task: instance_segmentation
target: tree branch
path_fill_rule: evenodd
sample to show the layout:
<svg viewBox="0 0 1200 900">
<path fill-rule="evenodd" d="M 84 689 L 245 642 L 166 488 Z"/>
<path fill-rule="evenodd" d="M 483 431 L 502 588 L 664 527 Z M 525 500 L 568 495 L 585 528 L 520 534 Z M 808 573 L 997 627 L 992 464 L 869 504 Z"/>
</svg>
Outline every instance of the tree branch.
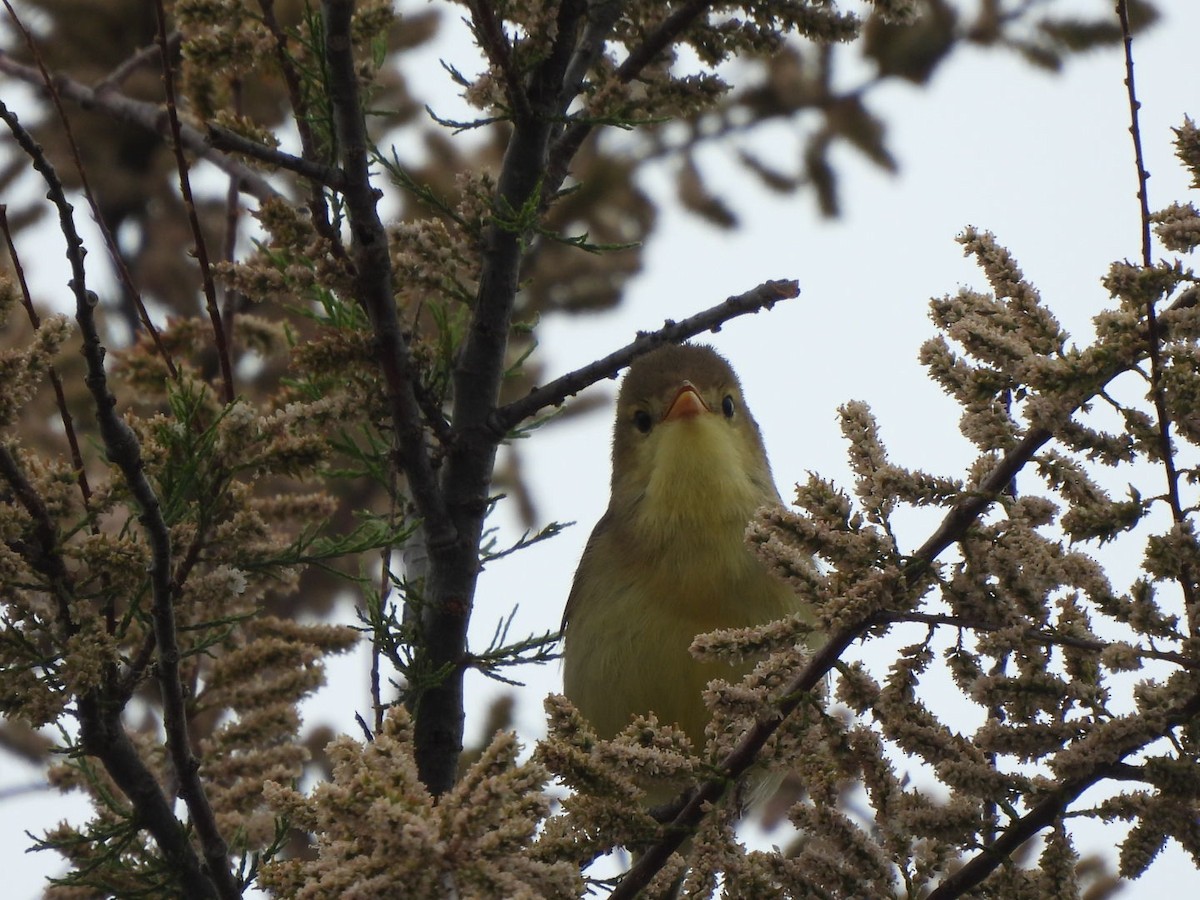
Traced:
<svg viewBox="0 0 1200 900">
<path fill-rule="evenodd" d="M 284 77 L 293 111 L 293 118 L 300 138 L 303 158 L 307 163 L 317 166 L 323 165 L 310 121 L 309 111 L 301 80 L 288 48 L 288 38 L 279 23 L 275 13 L 274 0 L 258 0 L 264 22 L 274 38 L 277 62 Z M 310 199 L 312 219 L 319 234 L 328 241 L 336 257 L 343 258 L 345 254 L 340 235 L 330 222 L 328 202 L 322 186 L 327 183 L 306 175 L 310 180 Z M 327 153 L 332 152 L 331 148 L 325 148 Z"/>
<path fill-rule="evenodd" d="M 168 128 L 164 109 L 158 105 L 132 99 L 102 82 L 100 87 L 92 88 L 65 75 L 50 73 L 51 82 L 58 93 L 86 109 L 99 108 L 117 120 L 136 125 L 166 138 Z M 262 176 L 238 161 L 218 152 L 206 142 L 204 135 L 198 129 L 181 122 L 181 140 L 184 147 L 196 156 L 213 164 L 237 181 L 241 190 L 261 201 L 279 196 L 279 192 Z M 21 80 L 48 94 L 49 90 L 38 69 L 20 63 L 0 49 L 0 72 Z"/>
<path fill-rule="evenodd" d="M 81 185 L 83 193 L 88 202 L 95 223 L 100 230 L 114 268 L 129 297 L 133 299 L 139 320 L 151 338 L 162 361 L 172 379 L 178 378 L 177 369 L 148 313 L 139 291 L 134 283 L 107 221 L 100 209 L 81 158 L 70 121 L 62 102 L 62 92 L 46 67 L 38 46 L 33 36 L 17 16 L 8 0 L 2 0 L 13 23 L 21 34 L 36 64 L 36 69 L 30 69 L 38 78 L 38 85 L 48 96 L 59 118 Z M 0 50 L 0 65 L 5 55 Z"/>
<path fill-rule="evenodd" d="M 704 13 L 714 4 L 714 0 L 689 0 L 674 11 L 636 47 L 631 50 L 616 72 L 617 78 L 624 83 L 630 82 Z M 549 152 L 546 167 L 547 197 L 557 191 L 565 179 L 571 161 L 595 126 L 595 122 L 582 117 L 570 125 L 558 135 Z M 582 57 L 568 70 L 575 76 L 582 77 L 579 71 L 584 61 Z M 612 17 L 613 23 L 619 13 L 618 9 Z M 603 49 L 602 45 L 594 51 L 598 54 Z M 598 6 L 604 0 L 593 0 Z M 593 41 L 594 36 L 584 35 Z"/>
<path fill-rule="evenodd" d="M 340 168 L 328 166 L 304 157 L 298 157 L 278 149 L 257 142 L 219 125 L 208 124 L 206 139 L 212 147 L 220 151 L 237 153 L 278 168 L 292 172 L 316 183 L 317 187 L 323 186 L 339 191 L 346 191 L 347 179 Z"/>
<path fill-rule="evenodd" d="M 1067 780 L 1037 803 L 1030 811 L 1008 825 L 997 839 L 983 848 L 963 866 L 947 876 L 928 896 L 927 900 L 953 900 L 962 896 L 979 884 L 1007 858 L 1042 829 L 1052 824 L 1084 791 L 1113 774 L 1120 778 L 1125 774 L 1120 764 L 1125 757 L 1141 748 L 1146 742 L 1142 734 L 1136 732 L 1097 755 L 1097 761 L 1090 766 L 1086 775 Z M 1166 718 L 1167 727 L 1185 722 L 1200 712 L 1200 693 L 1191 696 Z"/>
<path fill-rule="evenodd" d="M 453 442 L 448 449 L 443 479 L 446 508 L 454 524 L 455 541 L 443 544 L 429 542 L 430 571 L 420 615 L 423 662 L 428 671 L 451 673 L 416 696 L 414 714 L 415 755 L 422 782 L 437 796 L 454 784 L 464 727 L 463 682 L 466 641 L 479 569 L 479 550 L 498 441 L 489 421 L 498 401 L 521 265 L 544 195 L 545 160 L 552 130 L 573 98 L 562 82 L 585 9 L 584 0 L 562 0 L 559 7 L 553 46 L 528 77 L 525 95 L 530 105 L 529 119 L 515 122 L 498 177 L 491 222 L 484 232 L 479 286 L 467 334 L 454 369 Z"/>
<path fill-rule="evenodd" d="M 137 51 L 123 61 L 101 80 L 95 83 L 93 87 L 96 91 L 101 93 L 119 88 L 130 75 L 138 69 L 151 63 L 162 56 L 157 40 Z M 173 30 L 167 37 L 167 46 L 171 53 L 177 52 L 181 42 L 181 33 Z"/>
<path fill-rule="evenodd" d="M 1181 531 L 1187 527 L 1179 490 L 1179 479 L 1171 433 L 1171 420 L 1163 387 L 1163 365 L 1160 355 L 1161 338 L 1156 309 L 1157 297 L 1151 296 L 1146 299 L 1148 357 L 1150 365 L 1150 393 L 1156 413 L 1159 449 L 1167 485 L 1167 497 L 1173 520 Z M 1137 174 L 1139 209 L 1141 229 L 1141 259 L 1144 269 L 1152 268 L 1151 222 L 1148 195 L 1148 173 L 1145 168 L 1139 121 L 1140 104 L 1136 95 L 1132 46 L 1132 34 L 1129 21 L 1127 0 L 1118 0 L 1116 10 L 1119 18 L 1123 40 L 1127 92 L 1130 114 L 1130 132 L 1133 143 Z M 1197 595 L 1196 573 L 1190 563 L 1183 559 L 1180 564 L 1179 582 L 1184 596 L 1189 632 L 1194 637 L 1200 635 L 1200 599 Z"/>
<path fill-rule="evenodd" d="M 914 623 L 936 626 L 940 625 L 961 630 L 991 632 L 1002 630 L 1011 627 L 1006 624 L 969 621 L 959 616 L 944 614 L 911 612 L 883 613 L 879 620 L 884 624 Z M 1023 635 L 1026 639 L 1048 646 L 1063 646 L 1099 654 L 1115 645 L 1109 642 L 1058 634 L 1040 629 L 1028 628 Z M 1178 652 L 1131 646 L 1131 651 L 1138 657 L 1173 663 L 1189 670 L 1200 670 L 1200 659 Z"/>
<path fill-rule="evenodd" d="M 60 418 L 68 444 L 85 512 L 91 518 L 91 491 L 76 431 L 61 379 L 54 365 L 49 365 L 46 370 L 55 395 Z M 40 329 L 40 318 L 37 314 L 21 260 L 7 218 L 7 206 L 0 203 L 0 229 L 3 233 L 21 293 L 22 303 L 31 324 L 35 330 Z M 91 527 L 96 527 L 94 520 Z"/>
<path fill-rule="evenodd" d="M 170 58 L 166 25 L 166 14 L 162 0 L 155 0 L 155 5 L 162 76 L 164 85 L 168 125 L 168 144 L 175 158 L 181 196 L 193 236 L 195 255 L 200 271 L 206 310 L 209 317 L 222 380 L 224 399 L 227 404 L 233 403 L 235 391 L 228 343 L 216 297 L 216 291 L 205 238 L 199 220 L 191 188 L 188 163 L 184 153 L 181 134 L 181 126 L 176 105 L 174 73 Z"/>
<path fill-rule="evenodd" d="M 498 438 L 504 438 L 512 428 L 545 408 L 561 404 L 565 399 L 606 378 L 612 378 L 637 358 L 664 344 L 681 342 L 706 331 L 717 331 L 725 322 L 742 315 L 772 308 L 776 302 L 797 297 L 800 292 L 797 281 L 775 280 L 766 282 L 740 295 L 730 297 L 721 303 L 679 322 L 668 321 L 655 332 L 639 332 L 634 341 L 598 360 L 530 391 L 527 395 L 496 410 L 489 421 Z"/>
<path fill-rule="evenodd" d="M 142 513 L 139 517 L 151 550 L 152 623 L 158 650 L 158 671 L 168 749 L 192 822 L 205 851 L 207 875 L 192 886 L 192 871 L 200 871 L 200 865 L 152 776 L 148 784 L 133 780 L 121 784 L 133 803 L 156 804 L 160 799 L 177 830 L 161 828 L 153 833 L 161 848 L 180 868 L 189 896 L 204 897 L 212 895 L 231 900 L 242 896 L 229 868 L 228 853 L 198 774 L 199 765 L 189 739 L 173 605 L 170 535 L 155 492 L 145 473 L 137 436 L 116 410 L 116 399 L 110 391 L 104 367 L 105 352 L 95 320 L 96 295 L 87 289 L 84 265 L 84 247 L 73 220 L 73 212 L 58 177 L 37 144 L 1 101 L 0 114 L 47 185 L 47 197 L 56 207 L 72 273 L 70 285 L 76 299 L 76 318 L 83 341 L 82 349 L 87 371 L 85 382 L 93 398 L 101 437 L 109 460 L 121 470 L 127 487 Z M 92 745 L 110 750 L 110 754 L 99 756 L 115 779 L 114 765 L 129 771 L 127 752 L 137 756 L 119 721 L 119 707 L 97 702 L 91 725 L 102 733 L 92 735 Z M 89 712 L 81 708 L 81 719 Z"/>
<path fill-rule="evenodd" d="M 520 123 L 527 123 L 532 115 L 529 99 L 512 56 L 512 47 L 503 29 L 503 24 L 489 0 L 465 0 L 470 11 L 473 28 L 477 41 L 493 67 L 501 74 L 514 118 Z"/>
<path fill-rule="evenodd" d="M 345 195 L 353 241 L 352 254 L 357 299 L 371 319 L 377 361 L 384 376 L 401 465 L 408 478 L 408 484 L 431 544 L 452 542 L 456 533 L 447 513 L 427 451 L 424 428 L 412 381 L 410 353 L 401 329 L 395 303 L 387 235 L 376 207 L 379 194 L 371 185 L 366 128 L 359 96 L 350 29 L 354 8 L 354 0 L 327 0 L 323 3 L 326 51 L 329 65 L 330 94 L 346 180 Z"/>
</svg>

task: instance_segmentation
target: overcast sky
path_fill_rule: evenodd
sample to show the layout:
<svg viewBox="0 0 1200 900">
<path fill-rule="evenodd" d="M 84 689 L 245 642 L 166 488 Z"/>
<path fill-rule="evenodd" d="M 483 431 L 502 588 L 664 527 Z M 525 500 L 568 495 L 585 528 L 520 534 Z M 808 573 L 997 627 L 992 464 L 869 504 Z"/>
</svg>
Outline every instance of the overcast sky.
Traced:
<svg viewBox="0 0 1200 900">
<path fill-rule="evenodd" d="M 832 222 L 818 218 L 811 195 L 780 197 L 739 172 L 719 151 L 701 157 L 714 186 L 725 188 L 744 225 L 736 232 L 718 231 L 673 208 L 670 162 L 646 174 L 644 185 L 663 205 L 642 273 L 617 312 L 547 320 L 538 335 L 547 376 L 559 375 L 627 343 L 638 329 L 653 329 L 668 317 L 679 319 L 772 278 L 797 279 L 803 295 L 768 312 L 730 322 L 711 342 L 735 364 L 764 435 L 783 498 L 811 470 L 851 487 L 835 409 L 852 398 L 871 404 L 896 463 L 957 476 L 973 454 L 957 430 L 958 409 L 925 377 L 915 354 L 934 329 L 926 316 L 928 298 L 986 283 L 953 238 L 968 224 L 995 231 L 1079 344 L 1088 342 L 1091 316 L 1109 303 L 1099 280 L 1112 260 L 1139 257 L 1139 230 L 1122 61 L 1115 49 L 1074 60 L 1060 76 L 1037 71 L 1005 51 L 970 49 L 943 65 L 929 90 L 894 84 L 872 92 L 868 102 L 885 119 L 900 174 L 888 177 L 844 149 L 835 160 L 842 177 L 843 217 Z M 580 523 L 558 538 L 489 567 L 481 581 L 472 639 L 485 645 L 498 620 L 519 604 L 513 635 L 556 629 L 582 544 L 607 503 L 610 420 L 608 412 L 539 433 L 521 447 L 543 519 Z M 1200 31 L 1200 5 L 1190 0 L 1159 0 L 1167 18 L 1135 44 L 1152 209 L 1188 199 L 1187 178 L 1173 157 L 1170 130 L 1186 113 L 1200 117 L 1200 70 L 1193 44 Z M 8 800 L 0 810 L 8 897 L 33 897 L 40 879 L 58 867 L 52 854 L 20 855 L 25 830 L 41 831 L 79 804 Z M 362 661 L 338 665 L 338 685 L 310 710 L 338 730 L 357 733 L 352 713 L 369 709 Z M 1177 895 L 1200 881 L 1188 858 L 1172 844 L 1146 877 L 1123 896 Z M 562 687 L 560 666 L 525 670 L 518 711 L 520 732 L 529 742 L 544 732 L 540 699 Z M 479 714 L 498 687 L 472 677 L 467 739 L 478 740 Z M 780 126 L 762 134 L 761 152 L 794 159 L 796 138 Z M 475 70 L 469 48 L 450 43 L 437 51 L 465 71 Z M 913 549 L 928 535 L 916 519 L 900 539 Z M 1077 8 L 1109 13 L 1113 0 L 1078 1 Z M 443 80 L 442 70 L 429 58 L 419 66 L 425 78 Z M 30 779 L 35 773 L 8 771 L 0 787 Z M 1115 844 L 1111 834 L 1088 838 L 1092 850 Z M 612 397 L 614 384 L 594 387 Z"/>
</svg>

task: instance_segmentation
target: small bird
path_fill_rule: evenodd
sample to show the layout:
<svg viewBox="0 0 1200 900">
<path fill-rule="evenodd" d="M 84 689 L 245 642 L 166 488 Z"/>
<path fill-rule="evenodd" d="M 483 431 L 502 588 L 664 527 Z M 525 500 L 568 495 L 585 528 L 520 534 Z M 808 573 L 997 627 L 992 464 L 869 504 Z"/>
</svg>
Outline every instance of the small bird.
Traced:
<svg viewBox="0 0 1200 900">
<path fill-rule="evenodd" d="M 698 750 L 704 746 L 704 729 L 710 717 L 701 695 L 708 681 L 717 678 L 736 680 L 750 667 L 698 661 L 687 651 L 696 635 L 717 629 L 755 626 L 795 613 L 803 606 L 789 587 L 769 574 L 744 543 L 745 528 L 758 507 L 780 503 L 758 427 L 745 402 L 739 380 L 728 362 L 713 349 L 702 345 L 668 345 L 647 354 L 631 366 L 619 390 L 613 438 L 611 492 L 608 508 L 591 534 L 577 570 L 564 613 L 564 688 L 567 696 L 603 738 L 611 738 L 636 716 L 654 713 L 660 722 L 678 724 Z"/>
</svg>

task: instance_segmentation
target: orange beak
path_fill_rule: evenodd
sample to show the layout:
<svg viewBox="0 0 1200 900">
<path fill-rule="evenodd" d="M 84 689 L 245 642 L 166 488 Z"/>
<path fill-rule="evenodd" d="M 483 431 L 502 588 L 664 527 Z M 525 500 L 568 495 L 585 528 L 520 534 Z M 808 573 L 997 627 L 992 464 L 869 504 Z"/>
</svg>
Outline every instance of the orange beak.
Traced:
<svg viewBox="0 0 1200 900">
<path fill-rule="evenodd" d="M 689 418 L 709 411 L 708 407 L 695 388 L 690 382 L 684 381 L 663 418 L 664 421 Z"/>
</svg>

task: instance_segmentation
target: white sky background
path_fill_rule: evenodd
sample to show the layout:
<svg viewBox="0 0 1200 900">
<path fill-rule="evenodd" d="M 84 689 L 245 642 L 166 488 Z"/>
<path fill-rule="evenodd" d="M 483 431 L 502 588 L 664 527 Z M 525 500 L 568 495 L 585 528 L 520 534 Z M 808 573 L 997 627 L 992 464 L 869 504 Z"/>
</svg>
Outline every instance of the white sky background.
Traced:
<svg viewBox="0 0 1200 900">
<path fill-rule="evenodd" d="M 735 364 L 763 433 L 784 500 L 810 470 L 852 487 L 835 409 L 852 398 L 871 404 L 895 463 L 958 476 L 974 454 L 957 429 L 958 411 L 916 362 L 918 346 L 934 332 L 926 314 L 928 298 L 987 283 L 953 238 L 967 224 L 995 231 L 1078 343 L 1089 342 L 1091 317 L 1110 303 L 1099 281 L 1112 260 L 1140 257 L 1140 231 L 1122 60 L 1116 49 L 1075 59 L 1057 76 L 1037 71 L 1008 52 L 969 48 L 944 64 L 926 90 L 896 83 L 870 92 L 866 101 L 884 120 L 900 173 L 889 177 L 843 147 L 834 159 L 840 178 L 843 218 L 822 221 L 810 194 L 772 195 L 716 148 L 700 157 L 705 174 L 739 214 L 741 229 L 717 231 L 676 207 L 670 161 L 649 170 L 641 183 L 662 206 L 643 272 L 632 284 L 616 312 L 543 321 L 538 352 L 549 379 L 628 343 L 636 331 L 685 317 L 772 278 L 799 279 L 802 295 L 768 312 L 735 320 L 707 339 Z M 607 505 L 610 418 L 607 412 L 539 432 L 521 447 L 542 520 L 579 522 L 560 537 L 490 565 L 481 578 L 471 640 L 485 647 L 498 620 L 520 605 L 510 637 L 556 629 L 576 563 L 588 533 Z M 1134 43 L 1152 209 L 1195 198 L 1173 153 L 1171 128 L 1187 113 L 1200 118 L 1200 67 L 1193 44 L 1200 31 L 1200 5 L 1186 0 L 1159 0 L 1166 19 Z M 46 794 L 0 803 L 0 833 L 7 897 L 36 897 L 41 879 L 59 867 L 53 854 L 24 854 L 26 830 L 38 832 L 81 807 Z M 363 656 L 334 665 L 334 685 L 310 706 L 309 718 L 357 735 L 353 713 L 370 709 Z M 404 64 L 419 96 L 428 83 L 436 112 L 454 118 L 463 111 L 436 60 L 437 56 L 470 73 L 479 69 L 470 46 L 448 39 Z M 1200 888 L 1200 875 L 1173 843 L 1145 877 L 1125 890 L 1124 897 L 1179 896 Z M 562 688 L 559 663 L 512 672 L 528 685 L 519 690 L 518 730 L 528 744 L 544 733 L 541 698 Z M 478 742 L 482 710 L 503 687 L 474 675 L 468 681 L 468 743 Z M 798 144 L 786 126 L 763 129 L 758 149 L 769 159 L 794 160 Z M 1091 829 L 1079 841 L 1084 853 L 1116 845 L 1115 832 Z M 927 537 L 932 520 L 913 517 L 900 539 L 913 549 Z M 36 776 L 5 764 L 0 790 Z M 1110 13 L 1113 0 L 1076 0 L 1074 9 Z M 499 520 L 510 540 L 520 534 L 511 520 Z M 593 387 L 613 396 L 615 384 Z M 1132 561 L 1111 559 L 1126 572 Z M 400 6 L 423 11 L 424 1 Z"/>
</svg>

